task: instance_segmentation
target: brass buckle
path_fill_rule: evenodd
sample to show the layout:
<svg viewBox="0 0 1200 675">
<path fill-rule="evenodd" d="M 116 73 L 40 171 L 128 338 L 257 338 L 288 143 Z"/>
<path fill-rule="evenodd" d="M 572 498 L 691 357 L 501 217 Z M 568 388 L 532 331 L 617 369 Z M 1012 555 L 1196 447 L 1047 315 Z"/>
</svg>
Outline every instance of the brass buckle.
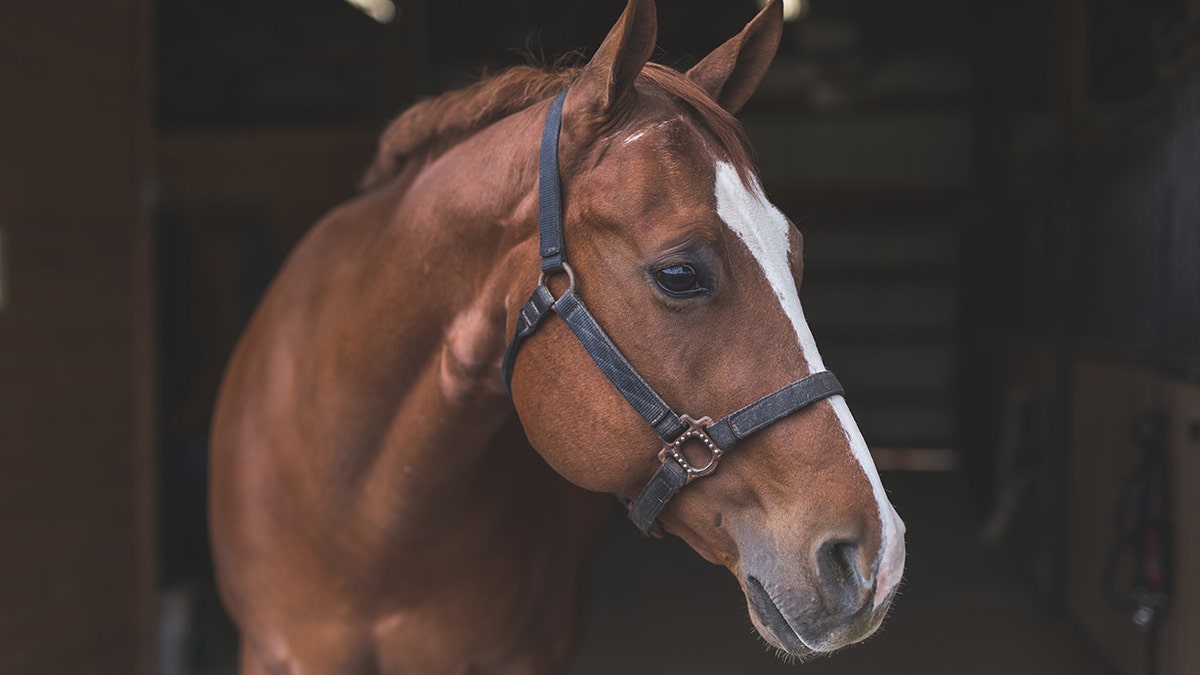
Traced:
<svg viewBox="0 0 1200 675">
<path fill-rule="evenodd" d="M 687 475 L 686 483 L 690 483 L 694 479 L 708 475 L 715 471 L 724 452 L 711 438 L 705 430 L 714 422 L 710 417 L 706 416 L 696 420 L 685 414 L 679 419 L 688 425 L 687 429 L 683 432 L 672 442 L 665 445 L 657 456 L 663 463 L 669 458 L 678 463 L 685 471 Z M 702 442 L 708 449 L 711 454 L 708 462 L 700 467 L 693 466 L 683 454 L 680 449 L 684 443 L 692 439 L 696 439 Z"/>
</svg>

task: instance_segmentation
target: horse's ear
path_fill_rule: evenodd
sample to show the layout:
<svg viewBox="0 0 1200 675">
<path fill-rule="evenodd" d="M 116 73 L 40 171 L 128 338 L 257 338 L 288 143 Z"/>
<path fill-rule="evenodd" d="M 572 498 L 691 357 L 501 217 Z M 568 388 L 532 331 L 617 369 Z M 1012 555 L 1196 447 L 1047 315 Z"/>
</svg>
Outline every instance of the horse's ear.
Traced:
<svg viewBox="0 0 1200 675">
<path fill-rule="evenodd" d="M 772 0 L 739 34 L 716 49 L 687 72 L 687 77 L 706 91 L 724 108 L 735 114 L 745 103 L 757 88 L 775 55 L 781 39 L 783 18 L 782 0 Z"/>
<path fill-rule="evenodd" d="M 607 118 L 632 91 L 635 79 L 651 56 L 656 42 L 657 24 L 653 0 L 628 0 L 626 8 L 593 57 L 582 70 L 572 89 L 570 100 L 571 105 L 581 105 L 593 115 Z"/>
</svg>

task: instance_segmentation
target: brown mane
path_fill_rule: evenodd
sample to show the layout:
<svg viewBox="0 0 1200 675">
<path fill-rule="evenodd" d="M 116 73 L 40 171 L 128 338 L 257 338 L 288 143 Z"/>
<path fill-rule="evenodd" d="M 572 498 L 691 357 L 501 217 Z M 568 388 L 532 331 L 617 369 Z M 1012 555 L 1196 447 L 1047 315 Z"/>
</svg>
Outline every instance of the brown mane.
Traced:
<svg viewBox="0 0 1200 675">
<path fill-rule="evenodd" d="M 362 183 L 363 188 L 375 187 L 398 173 L 414 160 L 423 162 L 435 158 L 463 139 L 499 120 L 554 95 L 573 80 L 579 69 L 526 66 L 515 66 L 462 88 L 417 102 L 393 121 L 383 133 L 376 156 L 368 170 Z"/>
<path fill-rule="evenodd" d="M 575 79 L 580 68 L 514 66 L 465 87 L 417 102 L 394 120 L 383 133 L 376 156 L 365 174 L 361 187 L 368 189 L 382 184 L 414 162 L 424 163 L 437 157 L 458 142 L 497 121 L 555 95 Z M 678 71 L 658 64 L 647 63 L 638 82 L 648 82 L 674 99 L 683 103 L 714 136 L 733 164 L 744 177 L 752 175 L 753 169 L 748 140 L 742 127 L 733 116 L 723 109 L 698 86 Z"/>
</svg>

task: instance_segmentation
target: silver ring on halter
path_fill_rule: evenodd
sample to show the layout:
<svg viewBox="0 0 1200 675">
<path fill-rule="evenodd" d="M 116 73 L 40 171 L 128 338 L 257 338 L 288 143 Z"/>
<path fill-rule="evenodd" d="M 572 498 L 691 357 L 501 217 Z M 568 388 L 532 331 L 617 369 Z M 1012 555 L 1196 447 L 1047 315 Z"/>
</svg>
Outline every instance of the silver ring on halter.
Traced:
<svg viewBox="0 0 1200 675">
<path fill-rule="evenodd" d="M 568 277 L 569 285 L 567 291 L 574 291 L 576 284 L 576 279 L 575 274 L 572 268 L 567 262 L 563 261 L 560 265 Z M 546 287 L 548 291 L 549 287 L 546 284 L 547 275 L 545 271 L 542 271 L 539 276 L 538 285 Z M 559 298 L 553 298 L 556 300 Z"/>
</svg>

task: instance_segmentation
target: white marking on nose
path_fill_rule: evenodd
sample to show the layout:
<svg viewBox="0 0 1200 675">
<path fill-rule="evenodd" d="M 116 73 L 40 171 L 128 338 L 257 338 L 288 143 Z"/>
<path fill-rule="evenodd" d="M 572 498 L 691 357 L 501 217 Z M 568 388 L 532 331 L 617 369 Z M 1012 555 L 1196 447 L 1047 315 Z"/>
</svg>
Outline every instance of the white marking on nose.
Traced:
<svg viewBox="0 0 1200 675">
<path fill-rule="evenodd" d="M 756 179 L 748 189 L 737 170 L 730 163 L 717 162 L 715 191 L 718 215 L 737 235 L 758 262 L 792 326 L 810 373 L 826 370 L 806 321 L 789 261 L 789 224 L 785 216 L 767 200 Z M 881 521 L 882 542 L 877 564 L 875 607 L 879 606 L 899 581 L 904 563 L 904 526 L 887 497 L 866 443 L 843 397 L 834 395 L 828 399 L 841 425 L 851 450 L 871 485 Z"/>
<path fill-rule="evenodd" d="M 623 140 L 623 144 L 628 144 L 634 142 L 646 134 L 645 130 L 641 130 L 631 134 Z"/>
</svg>

